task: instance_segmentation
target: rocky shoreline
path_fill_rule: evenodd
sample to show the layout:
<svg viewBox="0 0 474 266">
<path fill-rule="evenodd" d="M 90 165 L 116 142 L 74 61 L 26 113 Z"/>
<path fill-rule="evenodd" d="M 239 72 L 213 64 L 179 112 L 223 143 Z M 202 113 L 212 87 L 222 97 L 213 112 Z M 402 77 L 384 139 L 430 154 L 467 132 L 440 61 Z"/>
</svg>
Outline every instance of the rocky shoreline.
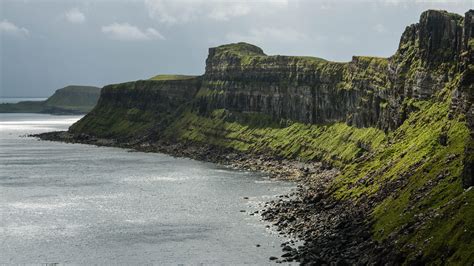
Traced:
<svg viewBox="0 0 474 266">
<path fill-rule="evenodd" d="M 473 201 L 474 131 L 473 106 L 474 10 L 466 11 L 465 16 L 438 10 L 427 10 L 421 14 L 419 22 L 406 27 L 395 54 L 388 58 L 356 56 L 348 63 L 339 63 L 308 57 L 266 55 L 261 48 L 247 43 L 236 43 L 210 48 L 204 74 L 190 79 L 144 80 L 108 85 L 103 88 L 97 105 L 91 112 L 70 127 L 68 132 L 53 132 L 39 135 L 40 139 L 118 147 L 146 152 L 157 152 L 227 165 L 231 167 L 263 172 L 274 178 L 293 180 L 299 183 L 299 190 L 267 204 L 261 216 L 276 226 L 280 232 L 304 241 L 303 246 L 285 243 L 283 256 L 271 257 L 272 261 L 298 261 L 304 264 L 449 264 L 470 265 L 474 260 Z M 315 161 L 329 162 L 343 171 Z"/>
<path fill-rule="evenodd" d="M 307 163 L 270 156 L 266 154 L 254 154 L 237 152 L 231 149 L 224 149 L 207 145 L 193 145 L 189 143 L 173 143 L 165 141 L 159 142 L 152 142 L 135 140 L 133 141 L 119 141 L 111 139 L 97 138 L 83 134 L 75 135 L 65 131 L 57 131 L 31 135 L 31 137 L 36 137 L 42 140 L 87 144 L 99 146 L 116 147 L 143 152 L 153 152 L 162 153 L 177 157 L 182 157 L 225 165 L 237 169 L 263 172 L 272 178 L 296 181 L 301 180 L 312 174 L 331 169 L 330 166 L 324 165 L 318 162 Z"/>
<path fill-rule="evenodd" d="M 76 135 L 63 131 L 30 135 L 43 140 L 87 144 L 99 146 L 118 147 L 144 152 L 159 152 L 178 157 L 183 157 L 225 165 L 232 168 L 263 172 L 267 174 L 272 178 L 295 181 L 299 184 L 297 191 L 287 195 L 282 195 L 277 199 L 266 203 L 264 209 L 260 211 L 262 219 L 272 223 L 280 233 L 302 241 L 303 245 L 297 246 L 295 241 L 286 242 L 282 244 L 283 254 L 279 257 L 269 257 L 270 260 L 278 262 L 289 262 L 296 261 L 302 264 L 314 265 L 331 264 L 337 265 L 387 263 L 396 265 L 403 261 L 403 257 L 396 251 L 392 245 L 386 243 L 380 244 L 373 240 L 371 236 L 371 222 L 367 219 L 370 208 L 368 199 L 356 203 L 334 199 L 329 192 L 331 181 L 340 171 L 319 162 L 304 163 L 296 160 L 290 160 L 262 154 L 239 153 L 233 150 L 227 150 L 205 145 L 180 144 L 165 142 L 146 142 L 142 141 L 124 142 L 108 139 L 95 138 L 84 134 Z"/>
</svg>

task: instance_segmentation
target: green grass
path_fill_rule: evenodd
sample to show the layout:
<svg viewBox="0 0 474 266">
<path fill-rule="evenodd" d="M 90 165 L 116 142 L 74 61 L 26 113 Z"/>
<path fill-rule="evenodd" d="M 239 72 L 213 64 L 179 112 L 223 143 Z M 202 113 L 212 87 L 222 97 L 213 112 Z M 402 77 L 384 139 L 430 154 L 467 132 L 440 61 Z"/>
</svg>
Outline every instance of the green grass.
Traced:
<svg viewBox="0 0 474 266">
<path fill-rule="evenodd" d="M 318 57 L 302 56 L 298 56 L 266 55 L 254 46 L 246 44 L 231 44 L 217 47 L 217 51 L 212 57 L 220 64 L 220 68 L 225 68 L 238 69 L 241 71 L 255 71 L 255 69 L 280 69 L 284 72 L 287 69 L 293 69 L 289 76 L 282 75 L 281 81 L 295 82 L 301 77 L 310 76 L 314 73 L 318 76 L 325 77 L 329 80 L 335 80 L 334 88 L 339 89 L 350 90 L 359 88 L 363 84 L 369 83 L 372 89 L 381 91 L 385 90 L 391 86 L 387 73 L 389 60 L 388 58 L 362 56 L 355 56 L 352 62 L 332 62 Z M 298 73 L 298 75 L 291 75 L 291 73 Z M 248 81 L 255 83 L 255 80 Z"/>
<path fill-rule="evenodd" d="M 473 260 L 470 250 L 474 247 L 472 226 L 474 225 L 472 207 L 473 192 L 463 192 L 460 178 L 463 167 L 464 150 L 469 139 L 469 132 L 462 114 L 448 120 L 450 101 L 433 99 L 424 101 L 411 100 L 408 104 L 416 110 L 409 117 L 398 129 L 387 134 L 375 128 L 355 128 L 342 123 L 323 125 L 310 125 L 283 120 L 276 121 L 265 115 L 254 113 L 239 113 L 221 109 L 215 110 L 208 116 L 201 116 L 191 111 L 186 112 L 168 128 L 166 134 L 182 142 L 189 142 L 197 144 L 208 144 L 253 153 L 266 153 L 285 158 L 291 158 L 306 161 L 323 161 L 342 169 L 341 174 L 334 180 L 331 190 L 336 198 L 357 200 L 361 197 L 372 196 L 379 192 L 382 187 L 390 182 L 406 182 L 406 185 L 390 193 L 373 211 L 371 218 L 374 222 L 373 235 L 380 241 L 387 239 L 391 233 L 402 230 L 404 225 L 415 223 L 422 217 L 430 217 L 420 230 L 401 238 L 398 243 L 399 248 L 409 253 L 412 260 L 418 252 L 426 259 L 443 254 L 448 262 L 457 263 L 465 263 Z M 444 133 L 449 138 L 446 145 L 441 144 L 439 140 Z M 410 250 L 411 245 L 415 246 L 418 250 Z M 450 95 L 443 91 L 439 95 Z M 455 209 L 461 207 L 462 213 Z"/>
<path fill-rule="evenodd" d="M 342 169 L 341 173 L 333 182 L 330 190 L 336 198 L 358 200 L 362 197 L 370 197 L 377 194 L 383 186 L 391 182 L 401 182 L 406 184 L 388 193 L 382 202 L 374 208 L 370 218 L 373 222 L 373 234 L 378 241 L 385 241 L 394 232 L 402 231 L 405 225 L 426 221 L 419 230 L 401 236 L 396 244 L 402 250 L 407 251 L 412 260 L 420 253 L 423 259 L 437 258 L 434 262 L 462 264 L 472 262 L 473 238 L 473 191 L 463 191 L 460 176 L 463 168 L 464 150 L 469 139 L 469 132 L 462 114 L 448 120 L 450 102 L 442 97 L 424 101 L 411 100 L 408 104 L 416 109 L 399 128 L 387 134 L 377 128 L 356 128 L 343 123 L 336 123 L 324 125 L 311 125 L 285 120 L 276 120 L 269 116 L 258 113 L 242 113 L 221 109 L 214 110 L 207 115 L 200 115 L 190 107 L 176 117 L 169 116 L 170 124 L 162 131 L 159 139 L 171 139 L 196 145 L 212 145 L 244 152 L 270 154 L 278 157 L 296 159 L 304 161 L 322 161 Z M 156 125 L 163 115 L 135 108 L 117 108 L 117 106 L 104 104 L 71 127 L 71 131 L 87 133 L 109 138 L 139 136 Z M 447 135 L 446 145 L 439 142 L 440 135 Z M 439 95 L 451 95 L 443 91 Z"/>
<path fill-rule="evenodd" d="M 406 180 L 406 185 L 397 190 L 392 191 L 380 205 L 376 206 L 372 214 L 374 235 L 380 241 L 386 239 L 394 232 L 402 230 L 405 225 L 419 222 L 422 217 L 431 217 L 421 230 L 410 233 L 398 240 L 399 248 L 409 253 L 412 259 L 417 253 L 424 254 L 424 258 L 445 256 L 448 262 L 463 264 L 473 260 L 472 250 L 474 246 L 473 237 L 474 222 L 472 201 L 474 193 L 463 191 L 460 178 L 463 167 L 464 149 L 470 137 L 463 115 L 448 120 L 448 114 L 450 106 L 448 102 L 416 101 L 412 103 L 418 107 L 420 111 L 415 112 L 396 130 L 385 137 L 387 141 L 375 146 L 367 160 L 349 163 L 342 169 L 342 173 L 333 184 L 334 196 L 343 199 L 355 199 L 375 195 L 385 183 Z M 448 138 L 447 146 L 442 145 L 439 141 L 440 134 L 446 134 Z M 418 250 L 411 250 L 412 244 Z M 455 209 L 460 207 L 462 211 Z"/>
<path fill-rule="evenodd" d="M 117 139 L 127 139 L 131 137 L 136 137 L 145 133 L 153 126 L 156 119 L 156 114 L 148 111 L 143 111 L 136 108 L 129 109 L 119 108 L 109 105 L 102 105 L 86 115 L 85 117 L 70 127 L 70 131 L 74 133 L 84 133 L 99 137 Z"/>
<path fill-rule="evenodd" d="M 455 234 L 472 234 L 472 229 L 464 232 L 465 228 L 460 224 L 474 226 L 472 212 L 457 213 L 454 221 L 450 214 L 449 204 L 458 204 L 464 194 L 460 178 L 463 166 L 464 149 L 469 138 L 469 131 L 461 115 L 453 120 L 448 120 L 447 115 L 449 108 L 449 104 L 433 104 L 412 115 L 393 135 L 394 144 L 387 149 L 383 151 L 360 171 L 359 176 L 366 174 L 377 165 L 385 170 L 377 176 L 377 183 L 385 182 L 397 179 L 404 175 L 408 176 L 408 185 L 387 199 L 375 209 L 373 215 L 375 221 L 374 232 L 379 239 L 387 238 L 390 233 L 401 229 L 404 224 L 417 222 L 419 217 L 425 215 L 438 215 L 445 218 L 443 226 L 432 226 L 440 221 L 432 220 L 424 227 L 431 229 L 412 233 L 400 242 L 402 247 L 409 243 L 414 244 L 427 256 L 433 256 L 440 252 L 446 253 L 446 248 L 458 251 L 463 251 L 456 245 L 467 245 L 472 250 L 474 242 L 455 241 L 450 243 L 449 239 Z M 445 147 L 439 143 L 439 137 L 443 131 L 447 133 L 448 143 Z M 449 226 L 452 222 L 461 223 L 456 225 Z M 455 259 L 452 255 L 446 254 L 448 258 Z M 469 259 L 465 255 L 463 259 Z"/>
<path fill-rule="evenodd" d="M 297 158 L 304 161 L 321 160 L 335 165 L 340 166 L 355 159 L 369 150 L 379 146 L 384 141 L 385 135 L 382 131 L 374 128 L 368 128 L 362 129 L 351 127 L 343 123 L 337 123 L 324 126 L 310 125 L 283 120 L 275 121 L 265 115 L 254 113 L 231 113 L 225 110 L 216 110 L 208 117 L 199 116 L 192 112 L 186 112 L 166 130 L 169 137 L 176 137 L 181 141 L 209 144 L 242 151 L 255 152 L 266 152 L 286 158 Z"/>
<path fill-rule="evenodd" d="M 333 180 L 329 191 L 335 199 L 356 201 L 376 196 L 389 184 L 394 184 L 372 210 L 369 218 L 373 223 L 373 235 L 377 241 L 392 241 L 390 235 L 399 232 L 395 245 L 407 253 L 410 259 L 420 259 L 433 264 L 468 264 L 474 262 L 474 189 L 463 191 L 461 180 L 466 146 L 472 144 L 464 114 L 455 114 L 449 119 L 452 91 L 459 85 L 460 75 L 455 75 L 456 65 L 452 63 L 440 64 L 432 70 L 418 56 L 419 42 L 415 40 L 403 43 L 392 59 L 400 70 L 400 79 L 407 86 L 414 84 L 416 77 L 428 71 L 433 75 L 452 77 L 444 89 L 429 99 L 419 100 L 412 98 L 407 99 L 401 104 L 412 111 L 402 125 L 388 133 L 374 127 L 360 128 L 352 127 L 343 122 L 317 125 L 279 119 L 260 113 L 231 111 L 224 109 L 197 111 L 208 98 L 224 97 L 230 86 L 250 88 L 247 82 L 251 82 L 255 88 L 268 86 L 265 80 L 204 80 L 193 102 L 184 104 L 179 112 L 174 112 L 177 107 L 169 105 L 174 99 L 155 109 L 142 107 L 143 101 L 127 102 L 128 93 L 121 94 L 119 104 L 105 102 L 72 127 L 70 131 L 88 133 L 99 136 L 114 138 L 139 136 L 161 124 L 156 140 L 169 140 L 197 145 L 210 145 L 248 153 L 267 154 L 282 158 L 306 161 L 321 161 L 339 168 L 342 172 Z M 318 58 L 289 56 L 266 56 L 260 48 L 249 44 L 240 43 L 215 47 L 215 57 L 230 57 L 234 60 L 218 60 L 221 68 L 231 67 L 241 70 L 287 68 L 296 69 L 295 73 L 315 73 L 335 82 L 330 84 L 332 89 L 363 90 L 362 100 L 368 101 L 374 96 L 390 94 L 391 82 L 388 76 L 389 59 L 383 58 L 358 56 L 348 63 L 337 63 Z M 139 100 L 167 82 L 147 82 L 147 90 L 135 92 Z M 298 84 L 298 77 L 285 77 L 271 81 L 283 88 Z M 192 76 L 161 75 L 152 80 L 192 79 Z M 136 90 L 136 82 L 110 86 L 118 90 Z M 384 110 L 391 108 L 389 99 L 380 99 L 379 107 Z M 406 225 L 419 224 L 419 229 L 413 232 L 404 232 Z M 441 136 L 447 136 L 446 144 L 440 141 Z"/>
<path fill-rule="evenodd" d="M 171 120 L 159 139 L 172 139 L 197 145 L 211 145 L 252 153 L 265 153 L 284 158 L 298 159 L 304 161 L 324 161 L 341 169 L 341 174 L 332 182 L 331 191 L 336 198 L 357 200 L 362 197 L 369 197 L 379 192 L 381 187 L 390 182 L 407 182 L 404 186 L 390 192 L 384 200 L 374 208 L 370 217 L 373 221 L 373 234 L 378 241 L 386 240 L 394 232 L 402 230 L 404 225 L 426 220 L 420 229 L 398 238 L 397 247 L 408 252 L 411 259 L 421 253 L 424 259 L 436 258 L 435 263 L 465 264 L 472 261 L 474 213 L 474 190 L 464 191 L 461 185 L 461 172 L 463 168 L 464 150 L 469 139 L 469 131 L 461 114 L 449 120 L 450 102 L 443 100 L 417 101 L 413 100 L 409 103 L 417 108 L 398 129 L 387 134 L 377 128 L 354 128 L 342 122 L 324 125 L 311 125 L 285 120 L 276 120 L 260 113 L 240 113 L 218 108 L 205 116 L 199 115 L 190 108 Z M 111 138 L 137 136 L 156 126 L 158 114 L 134 108 L 122 109 L 112 105 L 103 105 L 70 128 L 74 132 L 92 133 L 99 136 Z M 441 144 L 439 140 L 441 134 L 448 135 L 447 145 Z"/>
<path fill-rule="evenodd" d="M 216 52 L 215 56 L 227 56 L 232 55 L 236 56 L 257 55 L 265 55 L 262 49 L 254 45 L 243 42 L 238 42 L 240 43 L 233 43 L 219 46 L 214 48 Z"/>
<path fill-rule="evenodd" d="M 158 75 L 154 76 L 148 80 L 164 81 L 162 80 L 183 80 L 192 79 L 196 77 L 197 76 L 189 75 L 176 75 L 164 74 L 162 75 Z"/>
</svg>

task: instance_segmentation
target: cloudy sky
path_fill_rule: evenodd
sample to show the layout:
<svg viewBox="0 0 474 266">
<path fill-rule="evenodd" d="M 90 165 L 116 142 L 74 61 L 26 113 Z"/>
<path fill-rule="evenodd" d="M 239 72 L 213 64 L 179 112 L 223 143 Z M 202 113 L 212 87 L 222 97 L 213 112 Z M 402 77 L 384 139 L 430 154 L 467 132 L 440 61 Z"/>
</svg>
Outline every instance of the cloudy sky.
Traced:
<svg viewBox="0 0 474 266">
<path fill-rule="evenodd" d="M 423 1 L 415 0 L 386 0 L 374 1 L 348 0 L 342 1 L 326 0 L 109 0 L 0 0 L 0 97 L 46 97 L 56 90 L 69 84 L 78 84 L 102 86 L 106 84 L 147 78 L 159 73 L 202 74 L 208 47 L 233 42 L 244 41 L 258 45 L 268 54 L 309 55 L 336 61 L 349 61 L 352 55 L 390 56 L 396 51 L 400 36 L 406 26 L 418 21 L 420 13 L 427 9 L 442 9 L 461 14 L 474 7 L 473 0 L 450 1 L 446 0 Z"/>
</svg>

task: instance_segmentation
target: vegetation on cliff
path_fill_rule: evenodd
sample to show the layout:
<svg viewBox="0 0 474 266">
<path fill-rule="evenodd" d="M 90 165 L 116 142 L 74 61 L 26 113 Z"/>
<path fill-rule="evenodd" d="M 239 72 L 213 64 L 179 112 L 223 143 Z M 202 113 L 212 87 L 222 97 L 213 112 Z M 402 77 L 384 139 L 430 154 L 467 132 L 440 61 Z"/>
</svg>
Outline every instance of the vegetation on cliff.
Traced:
<svg viewBox="0 0 474 266">
<path fill-rule="evenodd" d="M 109 86 L 105 88 L 97 107 L 84 118 L 69 129 L 72 134 L 117 139 L 123 142 L 157 142 L 180 143 L 192 146 L 208 145 L 220 149 L 256 154 L 265 154 L 277 158 L 315 162 L 340 169 L 340 174 L 332 180 L 327 194 L 338 201 L 369 202 L 368 221 L 372 227 L 372 237 L 381 243 L 390 242 L 404 254 L 403 262 L 468 264 L 474 262 L 474 194 L 471 183 L 473 122 L 472 99 L 473 83 L 472 65 L 473 11 L 467 12 L 465 18 L 442 11 L 427 11 L 422 14 L 419 23 L 407 27 L 401 39 L 398 51 L 391 58 L 355 57 L 349 63 L 336 63 L 317 58 L 281 56 L 266 56 L 259 47 L 244 43 L 230 44 L 210 49 L 206 65 L 206 73 L 200 77 L 183 78 L 176 76 Z"/>
<path fill-rule="evenodd" d="M 158 81 L 165 80 L 178 80 L 191 79 L 196 77 L 197 76 L 185 75 L 173 75 L 167 74 L 169 75 L 165 75 L 161 74 L 163 75 L 156 75 L 149 79 L 152 80 L 160 80 Z"/>
<path fill-rule="evenodd" d="M 183 78 L 179 77 L 175 79 L 169 77 L 165 79 L 153 80 L 143 80 L 135 82 L 130 82 L 105 86 L 102 90 L 100 99 L 96 107 L 82 119 L 71 126 L 70 131 L 73 132 L 89 134 L 99 137 L 119 139 L 127 139 L 140 137 L 151 133 L 154 128 L 163 127 L 168 124 L 176 117 L 175 113 L 182 109 L 182 106 L 193 98 L 199 85 L 199 79 L 195 78 Z"/>
</svg>

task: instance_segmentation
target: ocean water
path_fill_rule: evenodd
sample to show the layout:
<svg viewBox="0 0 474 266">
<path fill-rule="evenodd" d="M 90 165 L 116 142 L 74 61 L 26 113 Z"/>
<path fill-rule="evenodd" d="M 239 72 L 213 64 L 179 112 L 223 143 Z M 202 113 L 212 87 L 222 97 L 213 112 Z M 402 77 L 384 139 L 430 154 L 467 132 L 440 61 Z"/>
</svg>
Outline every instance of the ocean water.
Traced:
<svg viewBox="0 0 474 266">
<path fill-rule="evenodd" d="M 234 170 L 213 164 L 176 158 L 161 154 L 130 152 L 123 149 L 41 141 L 23 135 L 27 134 L 66 129 L 80 116 L 58 116 L 34 114 L 0 114 L 0 263 L 137 264 L 245 264 L 270 264 L 269 257 L 281 255 L 280 244 L 286 240 L 270 229 L 256 216 L 249 215 L 262 203 L 295 188 L 293 183 L 269 180 L 262 174 Z"/>
</svg>

